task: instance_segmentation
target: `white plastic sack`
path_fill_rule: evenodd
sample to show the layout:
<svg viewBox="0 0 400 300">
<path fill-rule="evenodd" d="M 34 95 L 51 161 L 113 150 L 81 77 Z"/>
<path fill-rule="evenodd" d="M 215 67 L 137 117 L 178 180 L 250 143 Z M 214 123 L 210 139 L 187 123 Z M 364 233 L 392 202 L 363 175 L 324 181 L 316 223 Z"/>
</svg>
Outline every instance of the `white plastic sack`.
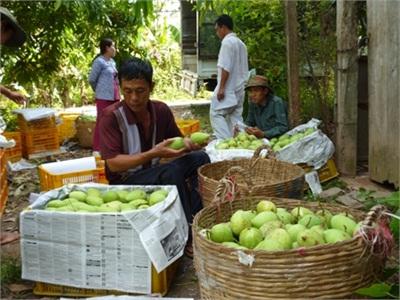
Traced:
<svg viewBox="0 0 400 300">
<path fill-rule="evenodd" d="M 222 141 L 221 139 L 217 139 L 212 141 L 206 146 L 205 150 L 208 155 L 209 155 L 211 162 L 217 162 L 225 160 L 239 159 L 248 158 L 252 158 L 254 154 L 255 150 L 241 149 L 216 149 L 215 146 Z M 267 139 L 263 139 L 263 143 L 268 145 L 269 143 Z"/>
<path fill-rule="evenodd" d="M 284 147 L 276 153 L 276 158 L 283 161 L 290 162 L 295 164 L 302 163 L 312 166 L 317 170 L 327 163 L 334 153 L 335 149 L 334 144 L 322 131 L 318 130 L 299 140 Z M 316 128 L 321 122 L 316 119 L 311 119 L 308 123 L 300 125 L 285 134 L 292 135 L 310 128 Z"/>
</svg>

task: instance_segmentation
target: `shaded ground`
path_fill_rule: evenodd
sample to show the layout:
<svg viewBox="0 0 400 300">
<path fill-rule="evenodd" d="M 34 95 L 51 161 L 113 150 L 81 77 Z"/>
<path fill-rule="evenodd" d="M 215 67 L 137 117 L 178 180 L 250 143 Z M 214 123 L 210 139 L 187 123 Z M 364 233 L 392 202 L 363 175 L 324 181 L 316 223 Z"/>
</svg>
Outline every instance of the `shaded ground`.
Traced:
<svg viewBox="0 0 400 300">
<path fill-rule="evenodd" d="M 20 279 L 20 261 L 19 240 L 1 246 L 1 259 L 2 271 L 1 277 L 2 278 L 0 299 L 55 299 L 52 297 L 45 297 L 37 296 L 32 293 L 33 283 L 28 281 L 24 281 Z M 12 232 L 18 232 L 18 218 L 19 214 L 24 208 L 28 206 L 28 198 L 30 193 L 35 192 L 39 192 L 39 180 L 36 169 L 11 173 L 9 177 L 9 183 L 10 189 L 9 198 L 5 212 L 1 220 L 1 231 Z M 332 191 L 335 187 L 338 193 L 333 195 L 326 195 L 326 199 L 346 205 L 356 207 L 362 204 L 366 196 L 371 197 L 382 197 L 387 195 L 391 192 L 391 188 L 371 182 L 368 178 L 367 174 L 363 168 L 361 175 L 355 178 L 351 178 L 341 177 L 340 180 L 334 180 L 325 185 L 325 189 Z M 200 295 L 197 280 L 191 259 L 184 257 L 182 260 L 167 296 L 172 297 L 185 297 L 199 299 Z M 208 111 L 209 107 L 205 105 L 192 107 L 189 112 L 187 107 L 175 107 L 174 112 L 177 117 L 195 118 L 201 120 L 202 130 L 209 131 Z M 91 150 L 77 148 L 67 153 L 35 161 L 38 164 L 51 161 L 70 159 L 89 156 L 91 155 Z M 398 251 L 396 256 L 388 262 L 395 266 L 399 264 Z M 368 192 L 360 193 L 361 190 Z"/>
</svg>

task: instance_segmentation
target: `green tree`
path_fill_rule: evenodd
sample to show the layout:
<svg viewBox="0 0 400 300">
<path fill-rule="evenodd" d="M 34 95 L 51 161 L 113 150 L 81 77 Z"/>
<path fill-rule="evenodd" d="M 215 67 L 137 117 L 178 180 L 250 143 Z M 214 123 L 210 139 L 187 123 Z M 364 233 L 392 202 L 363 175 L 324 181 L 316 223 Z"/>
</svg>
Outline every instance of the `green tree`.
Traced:
<svg viewBox="0 0 400 300">
<path fill-rule="evenodd" d="M 87 103 L 87 96 L 90 92 L 87 82 L 87 77 L 92 60 L 98 51 L 98 44 L 101 38 L 109 37 L 116 41 L 118 52 L 116 59 L 117 63 L 122 59 L 132 54 L 145 56 L 147 50 L 138 47 L 139 32 L 141 28 L 148 25 L 154 20 L 153 5 L 152 0 L 98 0 L 94 1 L 76 0 L 59 0 L 55 1 L 2 1 L 2 6 L 6 7 L 12 11 L 28 35 L 28 39 L 22 48 L 17 51 L 3 47 L 0 59 L 2 83 L 17 82 L 24 86 L 33 99 L 42 105 L 51 105 L 63 103 L 68 106 L 71 101 Z"/>
</svg>

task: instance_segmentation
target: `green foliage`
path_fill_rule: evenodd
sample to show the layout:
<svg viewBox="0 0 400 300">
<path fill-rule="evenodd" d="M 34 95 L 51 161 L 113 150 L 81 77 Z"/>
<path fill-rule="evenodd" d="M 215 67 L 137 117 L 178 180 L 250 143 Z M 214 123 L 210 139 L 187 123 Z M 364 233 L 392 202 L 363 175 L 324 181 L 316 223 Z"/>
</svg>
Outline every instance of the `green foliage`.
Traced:
<svg viewBox="0 0 400 300">
<path fill-rule="evenodd" d="M 387 296 L 391 289 L 391 286 L 387 284 L 383 283 L 376 283 L 366 288 L 362 288 L 357 290 L 356 293 L 361 295 L 368 296 L 375 298 L 381 298 Z"/>
<path fill-rule="evenodd" d="M 14 283 L 19 281 L 21 277 L 21 267 L 20 263 L 16 258 L 10 257 L 2 257 L 1 259 L 0 274 L 0 282 L 3 284 Z"/>
<path fill-rule="evenodd" d="M 19 107 L 16 103 L 1 95 L 0 96 L 0 115 L 4 120 L 7 125 L 6 130 L 7 131 L 14 131 L 16 130 L 18 126 L 17 121 L 17 115 L 12 112 L 15 109 L 19 108 Z"/>
<path fill-rule="evenodd" d="M 302 120 L 306 121 L 312 117 L 321 118 L 327 125 L 333 120 L 333 107 L 335 98 L 334 81 L 336 58 L 336 44 L 335 27 L 336 13 L 332 1 L 325 0 L 323 1 L 297 1 L 299 29 L 299 50 L 301 77 L 300 87 L 301 111 Z M 283 2 L 278 0 L 263 1 L 255 0 L 242 1 L 224 0 L 204 0 L 198 2 L 196 8 L 201 11 L 213 9 L 219 15 L 223 13 L 229 14 L 234 19 L 234 30 L 247 46 L 249 55 L 249 67 L 257 69 L 257 74 L 265 75 L 269 80 L 276 94 L 284 99 L 288 98 L 287 82 L 285 17 Z"/>
<path fill-rule="evenodd" d="M 56 106 L 86 103 L 92 100 L 92 93 L 87 82 L 87 78 L 93 58 L 99 52 L 98 45 L 101 38 L 109 37 L 116 41 L 118 50 L 116 58 L 117 64 L 126 57 L 133 55 L 146 56 L 147 49 L 139 48 L 141 37 L 139 33 L 140 29 L 150 24 L 154 18 L 153 5 L 152 0 L 101 0 L 95 1 L 73 0 L 59 0 L 54 2 L 50 1 L 2 1 L 2 5 L 11 10 L 29 36 L 27 42 L 18 50 L 3 47 L 0 60 L 3 85 L 17 82 L 24 86 L 31 96 L 33 104 L 38 103 L 47 106 Z"/>
</svg>

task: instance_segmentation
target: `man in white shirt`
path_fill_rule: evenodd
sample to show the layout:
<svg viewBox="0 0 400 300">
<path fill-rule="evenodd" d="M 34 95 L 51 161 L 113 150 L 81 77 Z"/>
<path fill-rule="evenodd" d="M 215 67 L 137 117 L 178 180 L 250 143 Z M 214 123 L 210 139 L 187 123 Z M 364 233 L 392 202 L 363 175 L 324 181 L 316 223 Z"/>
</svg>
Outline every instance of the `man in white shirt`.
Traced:
<svg viewBox="0 0 400 300">
<path fill-rule="evenodd" d="M 217 62 L 218 72 L 217 85 L 215 89 L 211 100 L 210 119 L 214 134 L 219 139 L 225 139 L 233 136 L 234 126 L 238 121 L 243 122 L 242 116 L 244 96 L 244 88 L 248 75 L 248 59 L 246 46 L 236 35 L 233 31 L 233 22 L 231 17 L 227 15 L 221 15 L 215 22 L 215 28 L 217 36 L 222 40 Z"/>
</svg>

